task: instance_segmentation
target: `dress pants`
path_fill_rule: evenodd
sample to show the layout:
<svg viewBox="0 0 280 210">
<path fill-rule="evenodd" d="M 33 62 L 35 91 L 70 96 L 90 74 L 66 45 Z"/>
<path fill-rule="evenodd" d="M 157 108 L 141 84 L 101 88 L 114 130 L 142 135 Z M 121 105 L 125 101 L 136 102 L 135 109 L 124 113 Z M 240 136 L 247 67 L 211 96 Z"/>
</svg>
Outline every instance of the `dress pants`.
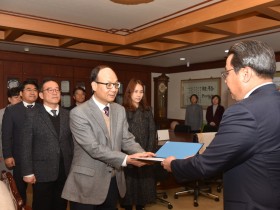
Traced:
<svg viewBox="0 0 280 210">
<path fill-rule="evenodd" d="M 16 162 L 16 166 L 13 169 L 13 177 L 15 181 L 18 191 L 20 195 L 23 200 L 24 204 L 26 204 L 26 199 L 27 199 L 26 197 L 27 183 L 23 181 L 23 177 L 21 175 L 20 163 L 19 165 L 17 160 Z"/>
<path fill-rule="evenodd" d="M 62 159 L 60 162 L 59 170 L 59 174 L 57 180 L 50 182 L 38 182 L 34 184 L 33 185 L 33 197 L 32 210 L 66 210 L 67 206 L 67 200 L 61 198 L 62 190 L 63 190 L 66 179 L 66 178 L 63 161 Z"/>
<path fill-rule="evenodd" d="M 110 185 L 108 194 L 106 199 L 105 202 L 100 205 L 83 204 L 81 203 L 71 202 L 70 200 L 70 210 L 115 210 L 117 209 L 117 205 L 119 198 L 119 193 L 116 180 L 116 177 L 112 177 Z"/>
</svg>

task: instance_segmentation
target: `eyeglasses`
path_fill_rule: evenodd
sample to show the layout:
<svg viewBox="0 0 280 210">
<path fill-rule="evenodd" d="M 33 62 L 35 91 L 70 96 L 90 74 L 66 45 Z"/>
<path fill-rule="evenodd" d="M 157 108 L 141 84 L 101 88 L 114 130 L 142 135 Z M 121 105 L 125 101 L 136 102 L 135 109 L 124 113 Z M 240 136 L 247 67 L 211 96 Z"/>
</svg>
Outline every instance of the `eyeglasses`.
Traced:
<svg viewBox="0 0 280 210">
<path fill-rule="evenodd" d="M 113 87 L 113 86 L 117 89 L 119 89 L 121 84 L 119 83 L 121 82 L 111 83 L 105 83 L 94 81 L 98 84 L 101 84 L 106 85 L 107 90 L 108 89 L 112 89 Z"/>
<path fill-rule="evenodd" d="M 231 71 L 235 69 L 231 69 L 227 70 L 221 73 L 221 75 L 223 78 L 225 80 L 229 74 L 230 70 Z"/>
<path fill-rule="evenodd" d="M 48 88 L 46 89 L 41 92 L 46 91 L 49 93 L 60 93 L 61 90 L 56 88 L 57 89 Z"/>
<path fill-rule="evenodd" d="M 38 90 L 37 89 L 33 89 L 27 88 L 28 89 L 23 89 L 24 91 L 31 92 L 37 92 Z"/>
</svg>

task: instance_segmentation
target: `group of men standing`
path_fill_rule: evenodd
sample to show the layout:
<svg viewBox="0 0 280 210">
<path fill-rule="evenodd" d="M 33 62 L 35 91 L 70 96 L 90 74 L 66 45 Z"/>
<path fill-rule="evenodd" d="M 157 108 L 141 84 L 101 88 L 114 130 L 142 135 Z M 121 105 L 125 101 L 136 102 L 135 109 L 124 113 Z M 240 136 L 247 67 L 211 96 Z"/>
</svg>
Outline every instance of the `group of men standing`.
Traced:
<svg viewBox="0 0 280 210">
<path fill-rule="evenodd" d="M 24 81 L 19 88 L 19 91 L 22 101 L 12 106 L 8 106 L 5 110 L 2 122 L 2 135 L 3 155 L 5 162 L 7 168 L 13 169 L 13 174 L 17 187 L 24 202 L 26 202 L 26 193 L 27 183 L 33 184 L 33 209 L 48 210 L 52 209 L 57 210 L 66 209 L 67 201 L 61 198 L 61 194 L 67 175 L 69 171 L 73 155 L 73 142 L 69 124 L 69 111 L 60 107 L 59 104 L 61 96 L 59 86 L 55 81 L 47 80 L 42 85 L 40 89 L 35 81 Z M 42 104 L 37 102 L 38 96 L 42 99 Z"/>
<path fill-rule="evenodd" d="M 119 85 L 117 78 L 113 70 L 106 66 L 94 68 L 92 75 L 92 88 L 95 92 L 93 98 L 82 104 L 78 104 L 81 109 L 75 108 L 71 113 L 71 121 L 69 111 L 59 106 L 61 95 L 60 88 L 57 82 L 50 80 L 44 81 L 40 88 L 34 81 L 24 81 L 19 90 L 22 101 L 12 106 L 6 107 L 2 122 L 2 149 L 6 167 L 13 170 L 13 174 L 16 184 L 24 202 L 26 202 L 26 195 L 27 183 L 32 184 L 33 192 L 32 210 L 66 210 L 68 199 L 72 210 L 94 208 L 115 210 L 119 197 L 119 193 L 124 196 L 126 189 L 122 167 L 131 164 L 139 166 L 146 164 L 133 158 L 155 155 L 145 151 L 134 140 L 134 136 L 128 132 L 128 125 L 126 120 L 125 111 L 123 107 L 113 102 L 118 91 Z M 73 95 L 77 98 L 77 92 L 81 90 L 76 88 Z M 39 96 L 43 103 L 36 103 Z M 106 105 L 110 110 L 103 112 Z M 99 184 L 105 180 L 101 188 Z M 73 159 L 74 149 L 76 154 Z M 75 137 L 73 141 L 72 132 Z M 121 151 L 126 151 L 129 155 Z"/>
</svg>

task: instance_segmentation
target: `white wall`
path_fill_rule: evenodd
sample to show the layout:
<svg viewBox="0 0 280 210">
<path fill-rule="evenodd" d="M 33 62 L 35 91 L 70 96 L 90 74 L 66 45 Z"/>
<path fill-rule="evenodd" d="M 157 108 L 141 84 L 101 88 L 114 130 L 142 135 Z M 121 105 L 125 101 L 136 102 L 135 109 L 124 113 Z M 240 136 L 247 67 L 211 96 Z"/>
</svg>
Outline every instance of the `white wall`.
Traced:
<svg viewBox="0 0 280 210">
<path fill-rule="evenodd" d="M 167 117 L 170 119 L 177 119 L 184 120 L 185 116 L 185 109 L 181 108 L 180 107 L 180 94 L 181 80 L 196 79 L 217 78 L 221 78 L 221 104 L 226 108 L 235 102 L 231 97 L 227 89 L 227 87 L 224 81 L 221 77 L 221 72 L 223 72 L 225 68 L 218 68 L 216 69 L 204 70 L 188 72 L 169 74 L 166 75 L 169 77 L 168 90 L 168 110 Z M 152 89 L 151 100 L 151 104 L 153 107 L 154 103 L 154 85 L 153 78 L 158 76 L 162 74 L 156 73 L 152 73 L 152 78 L 151 85 Z M 280 71 L 280 62 L 278 62 L 277 65 L 277 71 Z M 205 119 L 205 113 L 206 111 L 204 109 L 204 121 Z M 209 102 L 209 106 L 211 104 L 210 100 Z"/>
</svg>

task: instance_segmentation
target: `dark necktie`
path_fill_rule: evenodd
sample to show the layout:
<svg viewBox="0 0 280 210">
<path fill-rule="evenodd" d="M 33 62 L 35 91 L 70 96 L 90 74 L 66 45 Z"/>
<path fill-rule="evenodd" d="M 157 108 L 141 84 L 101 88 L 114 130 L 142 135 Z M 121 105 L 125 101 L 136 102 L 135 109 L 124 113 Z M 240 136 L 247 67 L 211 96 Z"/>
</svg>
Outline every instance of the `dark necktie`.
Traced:
<svg viewBox="0 0 280 210">
<path fill-rule="evenodd" d="M 30 109 L 34 106 L 32 105 L 27 105 L 27 108 Z"/>
<path fill-rule="evenodd" d="M 104 108 L 104 112 L 109 118 L 109 108 L 110 107 L 106 106 Z"/>
<path fill-rule="evenodd" d="M 56 114 L 57 110 L 51 110 L 52 114 L 53 112 L 53 117 L 57 117 L 57 112 Z"/>
</svg>

